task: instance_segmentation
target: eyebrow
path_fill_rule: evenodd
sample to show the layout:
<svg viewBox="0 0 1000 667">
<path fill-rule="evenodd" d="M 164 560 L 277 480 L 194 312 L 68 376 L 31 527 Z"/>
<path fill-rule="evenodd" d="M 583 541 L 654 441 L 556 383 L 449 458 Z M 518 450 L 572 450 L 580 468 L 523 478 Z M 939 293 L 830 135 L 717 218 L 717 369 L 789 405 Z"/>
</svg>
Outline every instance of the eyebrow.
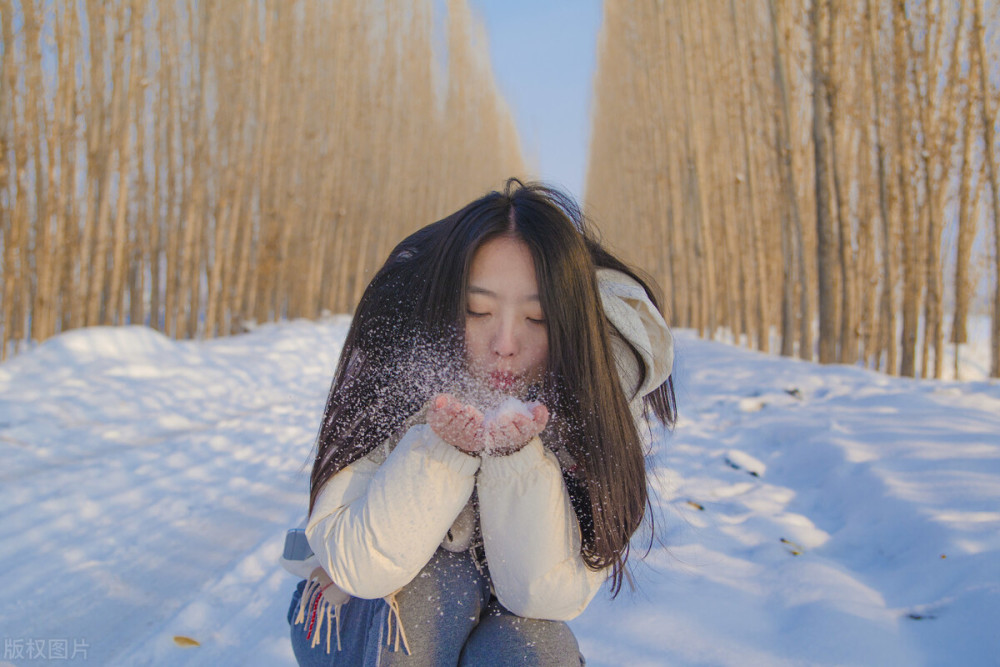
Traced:
<svg viewBox="0 0 1000 667">
<path fill-rule="evenodd" d="M 498 298 L 497 293 L 481 287 L 470 285 L 467 290 L 469 294 L 476 294 L 485 296 L 496 299 Z M 538 294 L 533 294 L 522 300 L 526 302 L 540 302 L 540 298 Z"/>
</svg>

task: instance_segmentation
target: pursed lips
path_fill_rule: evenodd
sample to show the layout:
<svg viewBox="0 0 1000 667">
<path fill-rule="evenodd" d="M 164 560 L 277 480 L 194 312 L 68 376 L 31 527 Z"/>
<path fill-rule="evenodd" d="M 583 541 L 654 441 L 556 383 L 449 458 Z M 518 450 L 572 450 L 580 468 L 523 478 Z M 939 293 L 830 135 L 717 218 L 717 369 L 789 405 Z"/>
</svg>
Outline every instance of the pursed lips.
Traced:
<svg viewBox="0 0 1000 667">
<path fill-rule="evenodd" d="M 519 379 L 519 376 L 509 372 L 495 371 L 489 375 L 491 385 L 496 389 L 508 389 L 514 386 Z"/>
</svg>

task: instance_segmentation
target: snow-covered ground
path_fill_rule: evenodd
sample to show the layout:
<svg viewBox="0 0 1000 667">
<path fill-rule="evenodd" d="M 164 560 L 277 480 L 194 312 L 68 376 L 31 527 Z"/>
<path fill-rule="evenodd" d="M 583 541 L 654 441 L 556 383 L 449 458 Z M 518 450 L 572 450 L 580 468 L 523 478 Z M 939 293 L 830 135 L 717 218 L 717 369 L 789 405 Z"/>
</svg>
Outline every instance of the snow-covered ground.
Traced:
<svg viewBox="0 0 1000 667">
<path fill-rule="evenodd" d="M 611 601 L 603 593 L 572 626 L 591 665 L 996 665 L 1000 652 L 1000 383 L 982 381 L 960 383 L 895 379 L 857 368 L 817 365 L 758 354 L 678 332 L 676 382 L 681 421 L 673 433 L 654 432 L 655 514 L 661 540 L 635 569 L 636 590 Z M 173 342 L 146 328 L 98 328 L 68 332 L 0 365 L 0 600 L 1 665 L 39 663 L 293 665 L 285 616 L 294 579 L 277 566 L 285 529 L 299 522 L 306 505 L 310 449 L 348 320 L 336 317 L 323 323 L 295 322 L 261 327 L 251 334 L 207 342 Z M 182 646 L 175 637 L 194 638 L 201 646 Z"/>
</svg>

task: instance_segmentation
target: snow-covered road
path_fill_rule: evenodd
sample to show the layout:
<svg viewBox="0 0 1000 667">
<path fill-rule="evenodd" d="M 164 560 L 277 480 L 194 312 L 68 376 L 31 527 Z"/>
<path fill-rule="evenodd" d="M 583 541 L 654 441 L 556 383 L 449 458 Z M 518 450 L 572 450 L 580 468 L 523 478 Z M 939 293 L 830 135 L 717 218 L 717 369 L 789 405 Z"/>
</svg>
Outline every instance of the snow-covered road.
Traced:
<svg viewBox="0 0 1000 667">
<path fill-rule="evenodd" d="M 655 508 L 659 540 L 635 571 L 636 590 L 610 602 L 603 594 L 572 624 L 590 665 L 992 665 L 1000 654 L 995 628 L 1000 617 L 1000 383 L 907 381 L 849 367 L 817 365 L 762 355 L 678 333 L 676 380 L 681 421 L 673 433 L 654 432 Z M 310 448 L 347 324 L 346 317 L 320 323 L 296 322 L 261 327 L 251 334 L 207 342 L 173 342 L 143 327 L 95 328 L 63 334 L 0 366 L 0 624 L 5 664 L 26 665 L 53 661 L 99 664 L 293 665 L 285 615 L 294 579 L 277 565 L 285 528 L 301 520 L 307 499 Z M 200 646 L 181 646 L 174 637 L 192 637 Z"/>
</svg>

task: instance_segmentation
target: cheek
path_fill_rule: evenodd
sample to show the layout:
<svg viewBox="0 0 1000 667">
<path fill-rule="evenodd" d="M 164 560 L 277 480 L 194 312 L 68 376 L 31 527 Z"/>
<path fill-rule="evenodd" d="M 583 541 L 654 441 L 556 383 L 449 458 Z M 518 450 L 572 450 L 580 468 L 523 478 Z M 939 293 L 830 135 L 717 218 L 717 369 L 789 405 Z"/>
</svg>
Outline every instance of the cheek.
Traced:
<svg viewBox="0 0 1000 667">
<path fill-rule="evenodd" d="M 532 357 L 533 365 L 537 372 L 543 372 L 547 363 L 548 355 L 548 340 L 547 333 L 543 330 L 540 334 L 535 336 L 532 347 Z"/>
<path fill-rule="evenodd" d="M 465 350 L 466 362 L 472 364 L 479 364 L 483 362 L 485 353 L 485 344 L 483 340 L 483 336 L 476 330 L 476 327 L 469 327 L 467 324 L 465 334 Z"/>
</svg>

